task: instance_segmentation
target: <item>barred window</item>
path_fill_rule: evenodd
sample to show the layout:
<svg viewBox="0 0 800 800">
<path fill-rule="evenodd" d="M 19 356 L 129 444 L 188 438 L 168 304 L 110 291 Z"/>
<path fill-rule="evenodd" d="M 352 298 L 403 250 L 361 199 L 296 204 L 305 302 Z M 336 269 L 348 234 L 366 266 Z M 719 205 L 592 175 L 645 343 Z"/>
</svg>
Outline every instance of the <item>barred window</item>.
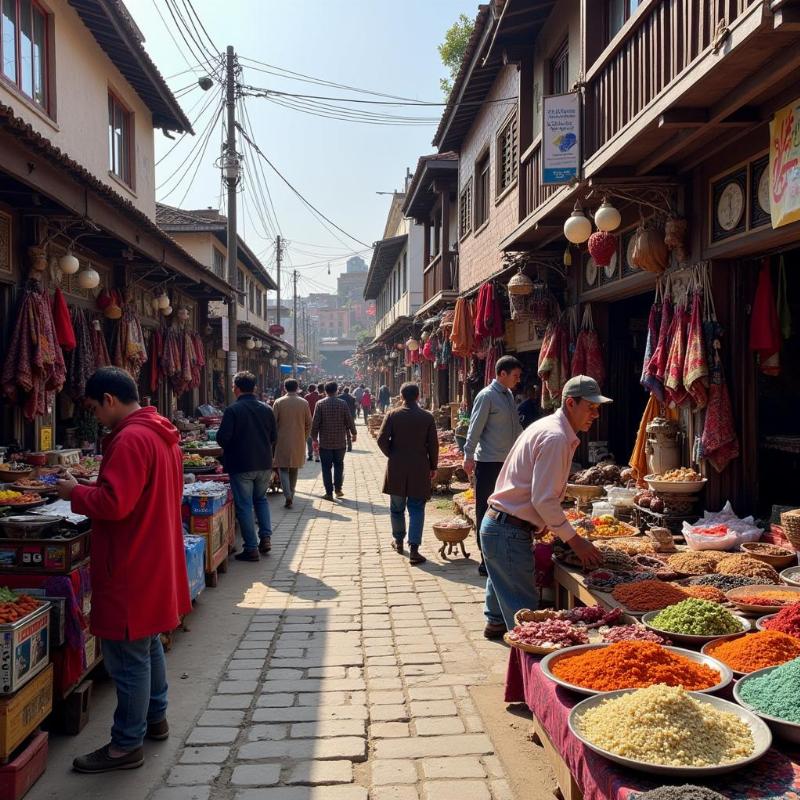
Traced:
<svg viewBox="0 0 800 800">
<path fill-rule="evenodd" d="M 471 231 L 472 227 L 472 179 L 470 178 L 462 190 L 459 201 L 459 238 L 463 237 Z"/>
<path fill-rule="evenodd" d="M 497 139 L 497 153 L 498 195 L 510 186 L 517 177 L 518 161 L 517 138 L 517 123 L 515 113 L 500 132 Z"/>
<path fill-rule="evenodd" d="M 477 230 L 488 220 L 489 216 L 490 192 L 490 160 L 488 146 L 483 155 L 479 158 L 475 165 L 475 190 L 474 213 L 474 224 Z"/>
</svg>

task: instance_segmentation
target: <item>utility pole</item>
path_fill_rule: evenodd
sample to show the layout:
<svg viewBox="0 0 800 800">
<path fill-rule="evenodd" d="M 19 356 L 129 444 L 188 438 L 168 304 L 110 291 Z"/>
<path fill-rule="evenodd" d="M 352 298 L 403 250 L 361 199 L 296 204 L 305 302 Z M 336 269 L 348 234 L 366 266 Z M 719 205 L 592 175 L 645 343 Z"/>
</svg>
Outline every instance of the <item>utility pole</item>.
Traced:
<svg viewBox="0 0 800 800">
<path fill-rule="evenodd" d="M 303 342 L 303 352 L 308 356 L 308 334 L 306 314 L 306 306 L 304 302 L 302 305 L 302 320 Z"/>
<path fill-rule="evenodd" d="M 236 101 L 235 80 L 236 59 L 233 46 L 228 46 L 226 56 L 226 85 L 227 137 L 223 159 L 223 174 L 227 187 L 227 274 L 229 284 L 233 287 L 234 295 L 228 306 L 228 348 L 227 359 L 228 375 L 225 383 L 226 391 L 226 404 L 233 404 L 233 377 L 238 370 L 237 336 L 238 290 L 238 273 L 237 198 L 236 191 L 239 178 L 239 159 L 236 150 L 236 134 L 235 105 Z"/>
<path fill-rule="evenodd" d="M 297 376 L 297 356 L 298 344 L 297 321 L 297 287 L 298 273 L 296 269 L 293 272 L 293 345 L 294 343 L 292 354 L 292 374 L 295 379 Z"/>
<path fill-rule="evenodd" d="M 281 271 L 282 249 L 282 240 L 279 233 L 276 238 L 276 251 L 277 277 L 276 281 L 277 285 L 277 295 L 276 322 L 279 326 L 281 323 Z"/>
</svg>

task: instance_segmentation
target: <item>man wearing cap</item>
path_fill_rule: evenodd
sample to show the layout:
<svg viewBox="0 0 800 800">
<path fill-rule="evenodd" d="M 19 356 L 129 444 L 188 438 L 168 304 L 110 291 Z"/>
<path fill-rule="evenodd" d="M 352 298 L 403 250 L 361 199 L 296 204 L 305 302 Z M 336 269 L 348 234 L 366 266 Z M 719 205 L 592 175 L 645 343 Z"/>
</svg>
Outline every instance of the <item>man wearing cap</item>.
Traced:
<svg viewBox="0 0 800 800">
<path fill-rule="evenodd" d="M 553 414 L 540 419 L 528 427 L 516 441 L 504 462 L 481 527 L 482 551 L 487 570 L 485 613 L 487 624 L 483 635 L 490 639 L 500 638 L 514 626 L 514 614 L 521 608 L 536 609 L 538 598 L 534 580 L 533 539 L 549 530 L 570 546 L 586 568 L 599 566 L 602 555 L 591 542 L 579 536 L 569 523 L 561 507 L 574 453 L 579 443 L 578 432 L 587 432 L 599 415 L 601 405 L 613 402 L 601 394 L 598 382 L 587 376 L 579 375 L 570 379 L 563 389 L 561 407 Z"/>
</svg>

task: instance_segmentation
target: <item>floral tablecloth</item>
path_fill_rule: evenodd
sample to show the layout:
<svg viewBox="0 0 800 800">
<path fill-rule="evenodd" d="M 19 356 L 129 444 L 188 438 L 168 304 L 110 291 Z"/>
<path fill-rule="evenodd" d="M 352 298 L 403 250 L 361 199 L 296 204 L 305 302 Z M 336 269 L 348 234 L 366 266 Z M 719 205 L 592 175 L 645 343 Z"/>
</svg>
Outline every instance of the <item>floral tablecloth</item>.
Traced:
<svg viewBox="0 0 800 800">
<path fill-rule="evenodd" d="M 565 690 L 548 680 L 541 671 L 538 657 L 511 648 L 505 688 L 505 702 L 510 703 L 525 703 L 536 718 L 567 765 L 583 793 L 584 800 L 635 800 L 644 792 L 662 785 L 667 781 L 623 768 L 588 750 L 569 730 L 567 722 L 571 708 L 584 697 Z M 717 776 L 708 786 L 731 800 L 800 800 L 800 750 L 775 739 L 775 744 L 763 758 L 750 767 L 727 775 Z M 675 783 L 701 783 L 697 781 L 679 780 Z"/>
</svg>

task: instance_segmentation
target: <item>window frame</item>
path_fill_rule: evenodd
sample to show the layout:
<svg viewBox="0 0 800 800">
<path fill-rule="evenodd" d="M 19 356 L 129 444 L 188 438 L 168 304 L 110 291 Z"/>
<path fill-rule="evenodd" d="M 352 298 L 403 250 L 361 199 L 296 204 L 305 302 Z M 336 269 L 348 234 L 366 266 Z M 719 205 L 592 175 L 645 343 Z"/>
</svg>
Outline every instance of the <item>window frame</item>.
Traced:
<svg viewBox="0 0 800 800">
<path fill-rule="evenodd" d="M 475 160 L 474 169 L 473 218 L 473 228 L 475 235 L 489 222 L 491 210 L 491 155 L 489 146 L 486 145 Z M 484 217 L 479 212 L 480 205 L 485 213 Z M 481 190 L 484 184 L 484 173 L 485 175 L 485 190 Z M 485 170 L 483 167 L 485 162 Z M 483 193 L 485 191 L 485 198 Z"/>
<path fill-rule="evenodd" d="M 14 26 L 14 67 L 15 75 L 13 79 L 5 73 L 2 32 L 4 25 L 3 0 L 0 0 L 0 80 L 36 108 L 52 118 L 51 109 L 52 105 L 51 88 L 54 84 L 51 74 L 52 59 L 51 52 L 52 43 L 51 24 L 52 14 L 37 0 L 30 0 L 31 16 L 30 22 L 31 28 L 30 32 L 31 50 L 30 56 L 31 68 L 32 94 L 29 94 L 23 87 L 22 52 L 20 16 L 22 0 L 11 0 L 14 6 L 15 15 Z M 43 24 L 42 30 L 43 40 L 41 49 L 42 55 L 42 65 L 41 74 L 43 103 L 36 99 L 34 87 L 36 78 L 33 68 L 35 63 L 33 48 L 35 44 L 34 33 L 35 27 L 34 22 L 36 12 L 41 16 Z"/>
<path fill-rule="evenodd" d="M 226 257 L 218 248 L 212 246 L 212 272 L 220 278 L 225 278 Z"/>
<path fill-rule="evenodd" d="M 550 95 L 566 94 L 570 91 L 569 82 L 569 38 L 567 35 L 555 50 L 549 61 L 548 79 L 549 81 Z M 557 81 L 563 73 L 563 87 L 557 85 Z M 563 72 L 560 70 L 563 66 Z"/>
<path fill-rule="evenodd" d="M 517 113 L 515 109 L 506 119 L 500 128 L 495 138 L 496 156 L 496 185 L 495 189 L 497 199 L 501 198 L 504 193 L 513 187 L 517 180 L 519 168 L 519 143 Z M 504 139 L 510 128 L 513 132 L 513 143 L 511 149 L 511 173 L 507 184 L 502 183 L 505 173 L 504 161 L 502 157 L 505 151 Z"/>
<path fill-rule="evenodd" d="M 109 174 L 114 178 L 132 190 L 135 190 L 135 162 L 134 155 L 135 149 L 134 133 L 135 129 L 134 122 L 134 114 L 130 107 L 122 99 L 109 85 L 108 90 L 109 116 Z M 125 150 L 128 175 L 121 175 L 115 170 L 111 130 L 113 126 L 113 122 L 111 118 L 112 108 L 114 108 L 114 118 L 116 115 L 116 106 L 121 110 L 124 118 L 123 140 L 128 144 Z"/>
<path fill-rule="evenodd" d="M 458 217 L 459 233 L 459 241 L 465 237 L 472 231 L 473 225 L 473 178 L 471 175 L 464 185 L 459 195 Z"/>
<path fill-rule="evenodd" d="M 622 0 L 623 6 L 623 18 L 622 23 L 616 30 L 612 32 L 611 20 L 612 0 L 606 0 L 604 17 L 603 21 L 605 37 L 603 37 L 607 46 L 628 23 L 642 5 L 645 0 L 635 0 L 636 7 L 632 9 L 631 4 L 634 0 Z"/>
</svg>

